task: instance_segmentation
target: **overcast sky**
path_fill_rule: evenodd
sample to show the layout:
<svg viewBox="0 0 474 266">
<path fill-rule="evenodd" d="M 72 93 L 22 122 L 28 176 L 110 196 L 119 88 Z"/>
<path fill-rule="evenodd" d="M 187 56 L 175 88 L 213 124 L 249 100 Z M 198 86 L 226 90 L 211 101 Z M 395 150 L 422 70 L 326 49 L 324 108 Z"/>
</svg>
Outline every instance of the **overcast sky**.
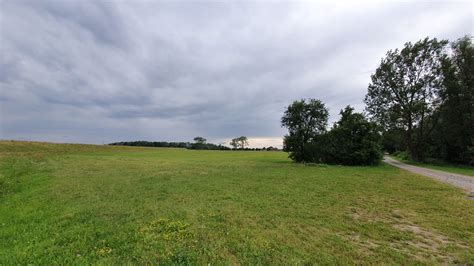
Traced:
<svg viewBox="0 0 474 266">
<path fill-rule="evenodd" d="M 0 77 L 0 139 L 33 140 L 62 142 L 101 143 L 130 140 L 192 141 L 195 136 L 203 136 L 216 143 L 241 135 L 249 136 L 252 146 L 280 145 L 286 130 L 280 127 L 280 119 L 286 107 L 294 100 L 311 97 L 323 100 L 331 111 L 331 121 L 338 119 L 339 110 L 349 104 L 361 111 L 370 76 L 387 50 L 402 47 L 405 42 L 418 40 L 427 36 L 453 40 L 473 32 L 473 2 L 438 2 L 379 1 L 351 4 L 336 1 L 318 2 L 269 2 L 231 1 L 227 2 L 93 1 L 2 1 L 0 19 L 1 54 Z"/>
</svg>

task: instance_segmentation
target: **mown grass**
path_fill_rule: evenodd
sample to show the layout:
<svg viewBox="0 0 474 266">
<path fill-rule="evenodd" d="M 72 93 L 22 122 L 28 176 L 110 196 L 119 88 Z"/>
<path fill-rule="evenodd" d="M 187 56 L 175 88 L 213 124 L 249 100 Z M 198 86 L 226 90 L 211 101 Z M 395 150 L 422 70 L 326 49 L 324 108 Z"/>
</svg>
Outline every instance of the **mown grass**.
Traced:
<svg viewBox="0 0 474 266">
<path fill-rule="evenodd" d="M 416 162 L 412 160 L 410 160 L 400 156 L 393 156 L 391 157 L 395 159 L 405 163 L 417 166 L 424 167 L 437 170 L 463 175 L 472 176 L 474 177 L 474 167 L 466 165 L 457 165 L 439 161 L 427 162 Z"/>
<path fill-rule="evenodd" d="M 0 143 L 1 186 L 0 207 L 0 264 L 128 264 L 309 264 L 434 264 L 453 263 L 468 264 L 474 262 L 474 202 L 467 199 L 462 191 L 444 184 L 385 165 L 374 167 L 310 166 L 291 163 L 284 152 L 195 151 L 180 149 L 95 146 L 91 145 L 67 145 L 5 141 Z"/>
</svg>

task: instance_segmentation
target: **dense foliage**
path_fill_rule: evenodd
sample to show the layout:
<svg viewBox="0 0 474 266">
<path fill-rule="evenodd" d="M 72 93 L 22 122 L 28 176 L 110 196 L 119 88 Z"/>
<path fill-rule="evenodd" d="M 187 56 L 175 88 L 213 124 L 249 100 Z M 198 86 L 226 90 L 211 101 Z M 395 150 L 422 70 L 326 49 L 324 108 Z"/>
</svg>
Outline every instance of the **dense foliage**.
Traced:
<svg viewBox="0 0 474 266">
<path fill-rule="evenodd" d="M 348 106 L 340 112 L 341 118 L 328 133 L 324 141 L 325 143 L 323 151 L 323 162 L 330 164 L 355 165 L 369 165 L 376 164 L 382 159 L 381 144 L 381 135 L 378 130 L 376 124 L 367 120 L 363 114 L 359 113 L 355 113 L 352 107 Z"/>
<path fill-rule="evenodd" d="M 289 152 L 289 156 L 293 161 L 301 162 L 314 161 L 318 149 L 312 144 L 316 143 L 318 138 L 325 133 L 329 114 L 328 110 L 320 100 L 312 99 L 307 100 L 303 99 L 302 100 L 293 102 L 286 110 L 281 120 L 281 126 L 288 128 L 289 134 L 284 137 L 284 150 Z"/>
<path fill-rule="evenodd" d="M 408 42 L 402 50 L 389 51 L 372 77 L 365 100 L 370 117 L 383 127 L 384 149 L 389 152 L 408 151 L 411 158 L 416 161 L 425 161 L 429 159 L 435 159 L 465 164 L 474 164 L 474 48 L 471 38 L 466 36 L 452 43 L 449 50 L 448 41 L 440 41 L 426 38 L 414 44 Z"/>
<path fill-rule="evenodd" d="M 348 106 L 341 112 L 341 118 L 328 133 L 326 127 L 328 116 L 328 111 L 322 102 L 318 100 L 311 99 L 307 101 L 303 100 L 294 102 L 288 109 L 282 119 L 282 125 L 289 129 L 289 134 L 284 137 L 284 150 L 288 152 L 291 159 L 297 162 L 306 162 L 351 165 L 366 165 L 377 164 L 380 160 L 382 156 L 381 149 L 381 136 L 378 131 L 376 124 L 367 120 L 363 114 L 359 113 L 353 113 L 354 109 Z"/>
<path fill-rule="evenodd" d="M 442 103 L 439 108 L 436 115 L 432 118 L 436 124 L 431 139 L 430 145 L 426 151 L 429 156 L 452 162 L 466 164 L 474 164 L 474 58 L 474 47 L 470 38 L 465 37 L 452 44 L 452 57 L 443 62 L 444 83 L 444 87 L 440 95 Z"/>
<path fill-rule="evenodd" d="M 418 160 L 422 158 L 422 147 L 426 141 L 424 129 L 425 121 L 434 111 L 438 102 L 437 97 L 442 81 L 440 76 L 441 68 L 441 60 L 444 56 L 444 48 L 447 42 L 427 38 L 413 44 L 410 42 L 406 43 L 404 48 L 400 50 L 396 49 L 388 51 L 376 71 L 371 77 L 371 82 L 368 87 L 368 92 L 365 98 L 366 109 L 373 119 L 387 129 L 400 128 L 404 129 L 405 142 L 414 159 Z M 419 130 L 415 131 L 416 125 L 419 125 Z"/>
</svg>

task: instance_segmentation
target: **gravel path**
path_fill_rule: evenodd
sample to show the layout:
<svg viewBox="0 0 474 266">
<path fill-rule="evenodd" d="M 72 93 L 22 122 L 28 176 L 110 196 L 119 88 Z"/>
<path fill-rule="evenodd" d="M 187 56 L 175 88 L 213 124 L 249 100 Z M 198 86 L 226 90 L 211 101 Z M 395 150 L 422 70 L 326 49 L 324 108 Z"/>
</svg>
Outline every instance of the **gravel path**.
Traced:
<svg viewBox="0 0 474 266">
<path fill-rule="evenodd" d="M 474 196 L 474 177 L 473 177 L 436 170 L 415 166 L 403 163 L 387 156 L 384 157 L 384 162 L 402 169 L 418 174 L 433 178 L 435 179 L 461 188 L 468 192 L 469 194 Z"/>
</svg>

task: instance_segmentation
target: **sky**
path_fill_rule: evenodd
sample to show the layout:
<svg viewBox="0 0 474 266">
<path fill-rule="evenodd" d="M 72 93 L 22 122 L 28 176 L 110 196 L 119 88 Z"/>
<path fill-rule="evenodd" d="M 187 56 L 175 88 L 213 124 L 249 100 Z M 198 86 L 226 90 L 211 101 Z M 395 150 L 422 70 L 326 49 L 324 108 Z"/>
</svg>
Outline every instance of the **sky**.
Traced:
<svg viewBox="0 0 474 266">
<path fill-rule="evenodd" d="M 191 141 L 196 136 L 202 136 L 215 143 L 228 143 L 231 138 L 243 135 L 249 137 L 251 147 L 280 146 L 286 130 L 280 126 L 280 120 L 286 107 L 295 100 L 313 98 L 322 100 L 330 110 L 330 124 L 338 119 L 338 112 L 348 104 L 363 112 L 363 100 L 372 74 L 387 50 L 403 47 L 407 41 L 415 42 L 427 36 L 452 40 L 474 32 L 474 2 L 470 1 L 345 1 L 288 2 L 274 1 L 111 1 L 43 1 L 1 0 L 0 6 L 0 139 L 103 144 L 118 141 L 146 140 L 153 141 Z"/>
</svg>

